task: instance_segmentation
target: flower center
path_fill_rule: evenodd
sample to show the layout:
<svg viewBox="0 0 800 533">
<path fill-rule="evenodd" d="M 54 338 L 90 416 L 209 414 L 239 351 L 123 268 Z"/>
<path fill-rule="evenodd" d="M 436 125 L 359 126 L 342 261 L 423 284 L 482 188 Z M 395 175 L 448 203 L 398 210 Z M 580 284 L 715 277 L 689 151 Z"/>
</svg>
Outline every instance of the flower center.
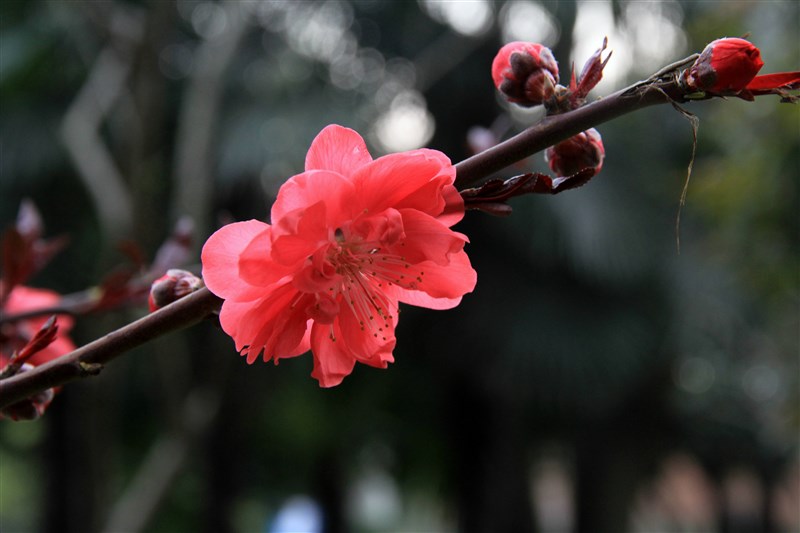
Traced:
<svg viewBox="0 0 800 533">
<path fill-rule="evenodd" d="M 383 251 L 382 242 L 365 240 L 353 235 L 347 239 L 342 229 L 337 229 L 334 234 L 334 238 L 327 250 L 325 259 L 337 276 L 332 277 L 333 282 L 328 289 L 330 296 L 338 300 L 340 296 L 353 313 L 362 331 L 370 331 L 375 339 L 386 341 L 386 332 L 391 332 L 395 313 L 400 312 L 394 299 L 387 294 L 388 287 L 395 285 L 407 289 L 417 290 L 423 281 L 424 272 L 400 255 Z"/>
</svg>

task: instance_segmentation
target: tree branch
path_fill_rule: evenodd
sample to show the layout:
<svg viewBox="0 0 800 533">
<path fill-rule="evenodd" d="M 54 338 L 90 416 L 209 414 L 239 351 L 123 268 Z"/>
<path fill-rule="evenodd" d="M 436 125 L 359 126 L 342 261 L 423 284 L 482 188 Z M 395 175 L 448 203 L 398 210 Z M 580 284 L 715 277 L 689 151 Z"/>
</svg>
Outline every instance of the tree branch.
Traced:
<svg viewBox="0 0 800 533">
<path fill-rule="evenodd" d="M 170 331 L 181 329 L 198 322 L 220 307 L 222 300 L 205 288 L 161 309 L 72 352 L 28 372 L 0 381 L 0 408 L 11 405 L 40 391 L 97 373 L 105 363 L 126 352 Z M 456 186 L 463 189 L 518 161 L 589 128 L 617 117 L 652 105 L 686 101 L 683 92 L 675 81 L 656 79 L 639 83 L 571 112 L 551 116 L 519 134 L 455 165 L 457 171 Z"/>
<path fill-rule="evenodd" d="M 456 187 L 462 189 L 472 186 L 481 180 L 510 165 L 576 134 L 620 116 L 652 105 L 685 101 L 684 94 L 676 82 L 655 80 L 651 83 L 638 83 L 599 100 L 570 112 L 550 116 L 520 133 L 484 151 L 474 155 L 455 165 L 457 172 Z"/>
<path fill-rule="evenodd" d="M 106 335 L 74 351 L 24 373 L 16 375 L 0 381 L 0 408 L 4 408 L 43 390 L 62 385 L 74 380 L 97 374 L 105 363 L 130 350 L 164 334 L 193 325 L 220 308 L 222 300 L 213 294 L 208 289 L 204 288 L 192 294 L 138 320 Z"/>
</svg>

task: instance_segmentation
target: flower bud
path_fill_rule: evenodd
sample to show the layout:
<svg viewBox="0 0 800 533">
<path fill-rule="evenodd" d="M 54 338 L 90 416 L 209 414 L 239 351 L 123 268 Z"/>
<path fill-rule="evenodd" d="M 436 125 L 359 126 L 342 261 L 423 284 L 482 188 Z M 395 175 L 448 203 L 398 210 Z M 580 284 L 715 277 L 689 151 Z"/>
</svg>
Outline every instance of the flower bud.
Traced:
<svg viewBox="0 0 800 533">
<path fill-rule="evenodd" d="M 764 64 L 761 58 L 759 49 L 748 41 L 738 38 L 722 38 L 709 43 L 686 74 L 686 83 L 690 89 L 724 95 L 734 95 L 745 89 L 749 82 L 753 79 Z"/>
<path fill-rule="evenodd" d="M 600 172 L 603 163 L 605 152 L 600 134 L 596 129 L 592 128 L 548 148 L 545 152 L 545 159 L 552 171 L 559 176 L 571 176 L 587 168 L 594 169 L 593 176 Z"/>
<path fill-rule="evenodd" d="M 167 273 L 153 282 L 148 299 L 149 308 L 151 312 L 159 309 L 203 287 L 202 280 L 190 272 L 179 269 L 169 269 Z"/>
<path fill-rule="evenodd" d="M 538 43 L 516 41 L 503 46 L 494 59 L 492 65 L 492 76 L 495 86 L 509 101 L 526 107 L 530 107 L 543 104 L 553 97 L 559 77 L 557 64 L 550 49 Z"/>
</svg>

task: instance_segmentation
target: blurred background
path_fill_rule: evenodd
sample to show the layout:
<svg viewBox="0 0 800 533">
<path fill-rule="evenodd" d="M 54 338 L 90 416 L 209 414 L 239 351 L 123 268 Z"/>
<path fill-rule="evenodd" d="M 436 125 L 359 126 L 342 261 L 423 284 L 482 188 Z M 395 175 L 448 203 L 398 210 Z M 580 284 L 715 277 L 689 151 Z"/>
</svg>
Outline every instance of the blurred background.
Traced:
<svg viewBox="0 0 800 533">
<path fill-rule="evenodd" d="M 471 212 L 457 228 L 472 239 L 467 250 L 479 275 L 478 288 L 451 312 L 404 308 L 393 365 L 383 371 L 359 365 L 340 387 L 323 391 L 310 376 L 312 357 L 248 366 L 225 335 L 210 322 L 157 340 L 109 364 L 100 377 L 68 385 L 38 422 L 0 423 L 0 529 L 9 532 L 164 531 L 664 532 L 668 531 L 785 532 L 800 530 L 798 431 L 800 424 L 800 108 L 764 96 L 751 103 L 735 99 L 686 104 L 700 119 L 697 153 L 677 245 L 676 216 L 693 144 L 690 124 L 669 106 L 651 108 L 600 126 L 607 154 L 603 172 L 585 187 L 558 196 L 517 198 L 510 219 Z M 329 122 L 350 126 L 365 136 L 374 155 L 426 146 L 442 150 L 455 162 L 538 121 L 542 112 L 509 106 L 498 98 L 490 78 L 490 60 L 503 42 L 528 39 L 552 46 L 564 79 L 572 61 L 580 67 L 607 35 L 613 55 L 595 96 L 605 95 L 703 47 L 717 37 L 747 35 L 761 49 L 767 73 L 800 68 L 800 4 L 793 2 L 466 1 L 112 1 L 5 1 L 0 8 L 0 224 L 12 225 L 24 197 L 39 206 L 49 235 L 69 234 L 71 244 L 28 284 L 68 294 L 91 287 L 125 259 L 118 244 L 133 240 L 150 259 L 183 215 L 195 221 L 195 249 L 188 267 L 199 271 L 197 250 L 216 227 L 231 220 L 265 219 L 280 184 L 299 171 L 312 138 Z M 82 345 L 146 313 L 145 305 L 79 318 L 72 339 Z M 501 176 L 546 168 L 540 153 Z"/>
</svg>

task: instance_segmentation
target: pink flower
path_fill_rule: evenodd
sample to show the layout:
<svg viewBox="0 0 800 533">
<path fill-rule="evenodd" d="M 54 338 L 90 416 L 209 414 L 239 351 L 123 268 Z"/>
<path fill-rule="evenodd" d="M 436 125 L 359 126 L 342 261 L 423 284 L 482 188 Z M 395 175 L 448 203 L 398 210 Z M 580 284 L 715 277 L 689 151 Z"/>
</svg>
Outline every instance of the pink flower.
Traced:
<svg viewBox="0 0 800 533">
<path fill-rule="evenodd" d="M 49 290 L 33 288 L 17 285 L 11 291 L 2 309 L 3 314 L 13 315 L 56 306 L 61 301 L 61 296 L 57 293 Z M 27 319 L 2 325 L 0 336 L 2 347 L 0 351 L 0 369 L 6 365 L 13 351 L 21 349 L 46 323 L 50 315 Z M 75 345 L 66 334 L 73 326 L 73 319 L 68 315 L 58 315 L 59 331 L 54 341 L 30 357 L 27 362 L 35 366 L 40 365 L 76 349 Z"/>
<path fill-rule="evenodd" d="M 280 190 L 271 212 L 272 225 L 254 220 L 226 225 L 210 237 L 202 251 L 203 277 L 208 289 L 225 300 L 219 316 L 222 327 L 234 340 L 238 351 L 252 364 L 262 353 L 265 361 L 299 355 L 311 349 L 314 359 L 313 375 L 324 388 L 338 385 L 358 361 L 382 369 L 392 362 L 399 301 L 433 309 L 452 309 L 476 284 L 476 275 L 463 248 L 468 237 L 448 229 L 463 217 L 464 203 L 454 186 L 455 170 L 448 158 L 438 151 L 423 149 L 389 155 L 373 160 L 360 136 L 353 130 L 334 125 L 326 127 L 314 140 L 306 158 L 306 171 L 289 179 Z"/>
</svg>

